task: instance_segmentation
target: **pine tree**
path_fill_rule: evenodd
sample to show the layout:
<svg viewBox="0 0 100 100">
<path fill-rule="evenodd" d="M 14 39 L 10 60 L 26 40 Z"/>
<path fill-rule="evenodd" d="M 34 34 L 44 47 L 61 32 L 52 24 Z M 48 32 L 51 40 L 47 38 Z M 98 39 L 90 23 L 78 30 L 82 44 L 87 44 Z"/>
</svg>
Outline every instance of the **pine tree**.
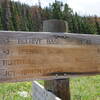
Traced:
<svg viewBox="0 0 100 100">
<path fill-rule="evenodd" d="M 0 30 L 3 30 L 2 19 L 2 7 L 0 5 Z"/>
<path fill-rule="evenodd" d="M 68 4 L 65 4 L 64 7 L 63 16 L 63 20 L 67 21 L 68 23 L 70 33 L 71 32 L 73 32 L 72 23 L 73 19 L 72 21 L 73 14 L 73 10 L 70 8 L 69 8 Z"/>
<path fill-rule="evenodd" d="M 12 23 L 11 17 L 10 6 L 10 1 L 8 0 L 4 0 L 3 4 L 2 2 L 3 12 L 2 11 L 3 18 L 3 22 L 4 30 L 13 30 L 14 29 Z"/>
<path fill-rule="evenodd" d="M 99 34 L 100 36 L 100 25 L 97 19 L 97 16 L 95 16 L 95 22 L 97 30 L 97 34 Z"/>
<path fill-rule="evenodd" d="M 52 18 L 55 19 L 62 19 L 63 15 L 62 16 L 62 11 L 63 3 L 56 0 L 55 0 L 55 4 L 54 2 L 51 7 L 52 7 Z"/>
</svg>

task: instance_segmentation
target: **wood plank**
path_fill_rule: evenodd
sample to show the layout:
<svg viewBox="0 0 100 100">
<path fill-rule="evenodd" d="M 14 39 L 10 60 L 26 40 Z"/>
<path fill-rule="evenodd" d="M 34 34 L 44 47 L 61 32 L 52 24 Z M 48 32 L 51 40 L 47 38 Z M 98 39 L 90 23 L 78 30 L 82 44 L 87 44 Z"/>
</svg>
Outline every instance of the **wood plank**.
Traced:
<svg viewBox="0 0 100 100">
<path fill-rule="evenodd" d="M 33 94 L 32 92 L 33 96 L 33 100 L 61 100 L 61 99 L 57 97 L 53 94 L 45 89 L 43 86 L 38 83 L 39 82 L 34 81 L 32 86 L 33 88 Z"/>
<path fill-rule="evenodd" d="M 0 34 L 0 82 L 6 82 L 17 81 L 37 79 L 46 79 L 59 78 L 70 77 L 76 75 L 96 75 L 100 74 L 100 36 L 96 35 L 73 34 L 68 33 L 64 33 L 60 34 L 54 33 L 53 34 L 48 32 L 44 33 L 45 32 L 39 32 L 35 33 L 33 32 L 7 32 L 1 31 Z"/>
</svg>

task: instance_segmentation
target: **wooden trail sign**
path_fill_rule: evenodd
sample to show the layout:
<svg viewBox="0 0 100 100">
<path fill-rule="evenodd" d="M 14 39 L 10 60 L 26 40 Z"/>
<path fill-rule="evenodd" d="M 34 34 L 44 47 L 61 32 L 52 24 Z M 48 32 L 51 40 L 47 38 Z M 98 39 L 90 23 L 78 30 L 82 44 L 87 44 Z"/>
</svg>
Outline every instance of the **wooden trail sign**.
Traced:
<svg viewBox="0 0 100 100">
<path fill-rule="evenodd" d="M 96 35 L 88 35 L 80 34 L 64 33 L 60 34 L 56 33 L 44 32 L 18 32 L 7 32 L 1 31 L 0 34 L 0 82 L 22 81 L 26 80 L 39 79 L 51 79 L 69 77 L 75 75 L 89 75 L 100 74 L 100 36 Z"/>
</svg>

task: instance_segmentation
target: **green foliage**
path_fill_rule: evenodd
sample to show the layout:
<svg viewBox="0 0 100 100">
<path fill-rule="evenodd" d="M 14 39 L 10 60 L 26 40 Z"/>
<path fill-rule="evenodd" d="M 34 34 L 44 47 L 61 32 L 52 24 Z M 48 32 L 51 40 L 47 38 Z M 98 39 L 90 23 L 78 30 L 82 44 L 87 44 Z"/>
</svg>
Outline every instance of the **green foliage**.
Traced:
<svg viewBox="0 0 100 100">
<path fill-rule="evenodd" d="M 0 85 L 0 100 L 32 100 L 32 92 L 31 87 L 32 89 L 32 84 L 28 82 L 23 82 L 25 83 L 21 82 L 23 83 L 10 83 L 6 84 L 8 83 L 4 84 L 5 83 L 1 84 Z M 25 91 L 28 93 L 28 96 L 26 97 L 21 96 L 19 93 L 20 92 L 22 92 Z"/>
<path fill-rule="evenodd" d="M 99 26 L 100 26 L 99 24 L 95 22 L 91 23 L 89 19 L 90 17 L 91 16 L 85 17 L 79 16 L 78 14 L 73 12 L 73 10 L 67 5 L 69 4 L 63 4 L 63 3 L 56 0 L 55 1 L 54 3 L 49 5 L 49 7 L 44 8 L 42 13 L 43 15 L 43 20 L 52 19 L 57 19 L 64 20 L 68 22 L 69 30 L 69 32 L 77 33 L 92 34 L 98 34 L 99 31 L 100 33 L 99 29 L 100 30 Z M 94 16 L 92 16 L 91 20 L 95 19 L 94 18 Z"/>
<path fill-rule="evenodd" d="M 3 30 L 2 20 L 2 16 L 0 16 L 0 25 L 0 30 Z M 2 14 L 2 7 L 0 5 L 0 15 Z"/>
<path fill-rule="evenodd" d="M 71 87 L 71 90 L 72 100 L 100 100 L 100 76 L 95 76 L 91 77 L 86 77 L 76 78 L 72 78 L 70 82 L 71 82 L 70 89 Z"/>
<path fill-rule="evenodd" d="M 54 2 L 51 7 L 52 11 L 52 18 L 55 19 L 62 19 L 62 15 L 63 17 L 62 12 L 63 3 L 55 0 L 55 4 Z"/>
<path fill-rule="evenodd" d="M 97 34 L 99 34 L 100 36 L 100 24 L 97 19 L 98 19 L 96 15 L 95 17 L 95 22 L 97 30 Z"/>
<path fill-rule="evenodd" d="M 85 17 L 79 16 L 78 14 L 73 12 L 73 10 L 67 5 L 69 4 L 63 4 L 62 2 L 55 0 L 55 2 L 47 7 L 43 8 L 41 8 L 41 4 L 38 6 L 33 6 L 31 7 L 25 4 L 21 4 L 20 2 L 15 2 L 11 1 L 11 2 L 5 4 L 1 4 L 0 9 L 0 30 L 7 30 L 24 31 L 42 31 L 41 27 L 44 20 L 53 19 L 57 19 L 64 20 L 68 22 L 69 30 L 69 32 L 79 33 L 90 34 L 100 34 L 100 25 L 97 19 L 98 19 L 97 16 L 93 17 L 95 16 L 89 17 L 91 16 Z M 95 17 L 95 21 L 92 23 L 91 24 L 90 17 L 92 21 Z"/>
</svg>

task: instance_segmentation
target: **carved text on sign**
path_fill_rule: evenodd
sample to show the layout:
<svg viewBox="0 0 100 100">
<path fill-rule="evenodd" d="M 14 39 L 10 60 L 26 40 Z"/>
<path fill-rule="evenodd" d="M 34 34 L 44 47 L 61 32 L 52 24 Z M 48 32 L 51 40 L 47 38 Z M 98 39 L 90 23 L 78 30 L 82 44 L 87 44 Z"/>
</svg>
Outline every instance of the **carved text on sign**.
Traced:
<svg viewBox="0 0 100 100">
<path fill-rule="evenodd" d="M 44 78 L 55 77 L 61 75 L 70 74 L 71 77 L 73 74 L 73 73 L 77 75 L 82 74 L 86 75 L 87 74 L 99 74 L 100 72 L 100 36 L 84 35 L 64 34 L 58 35 L 60 34 L 55 34 L 45 33 L 47 34 L 41 33 L 27 33 L 17 32 L 19 33 L 13 32 L 0 32 L 0 82 L 21 81 L 19 80 L 38 79 Z"/>
</svg>

